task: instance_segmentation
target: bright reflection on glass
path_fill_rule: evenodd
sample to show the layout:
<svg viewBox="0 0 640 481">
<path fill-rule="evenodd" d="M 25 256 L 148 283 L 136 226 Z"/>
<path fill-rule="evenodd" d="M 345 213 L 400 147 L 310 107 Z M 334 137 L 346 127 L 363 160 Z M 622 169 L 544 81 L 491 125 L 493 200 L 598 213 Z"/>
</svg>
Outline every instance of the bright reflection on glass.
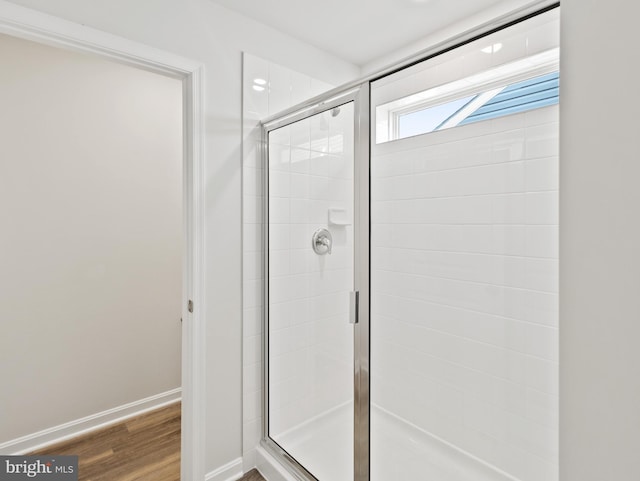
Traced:
<svg viewBox="0 0 640 481">
<path fill-rule="evenodd" d="M 400 115 L 398 119 L 398 138 L 404 138 L 434 131 L 443 124 L 454 114 L 474 98 L 474 95 L 443 104 L 437 105 L 433 107 L 412 112 Z"/>
<path fill-rule="evenodd" d="M 496 43 L 494 44 L 489 46 L 482 49 L 481 51 L 488 54 L 495 53 L 501 50 L 503 45 L 501 44 L 503 43 Z"/>
</svg>

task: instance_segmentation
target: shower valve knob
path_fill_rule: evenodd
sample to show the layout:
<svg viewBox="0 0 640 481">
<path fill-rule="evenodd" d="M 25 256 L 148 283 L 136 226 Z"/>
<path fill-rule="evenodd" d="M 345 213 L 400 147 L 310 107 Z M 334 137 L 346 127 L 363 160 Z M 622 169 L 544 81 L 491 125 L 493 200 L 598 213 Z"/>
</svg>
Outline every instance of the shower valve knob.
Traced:
<svg viewBox="0 0 640 481">
<path fill-rule="evenodd" d="M 331 234 L 327 229 L 322 228 L 315 231 L 312 237 L 312 247 L 315 253 L 319 255 L 331 254 L 332 250 L 332 242 L 333 242 Z"/>
</svg>

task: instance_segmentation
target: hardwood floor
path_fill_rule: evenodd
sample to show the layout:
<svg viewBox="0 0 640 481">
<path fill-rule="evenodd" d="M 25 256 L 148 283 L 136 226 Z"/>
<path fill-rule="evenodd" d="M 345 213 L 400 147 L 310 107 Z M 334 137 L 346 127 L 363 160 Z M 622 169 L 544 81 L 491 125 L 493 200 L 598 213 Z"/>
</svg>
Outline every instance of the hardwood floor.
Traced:
<svg viewBox="0 0 640 481">
<path fill-rule="evenodd" d="M 253 469 L 247 473 L 241 478 L 237 481 L 266 481 L 256 469 Z"/>
<path fill-rule="evenodd" d="M 91 433 L 30 453 L 36 455 L 79 455 L 79 481 L 180 481 L 180 449 L 181 403 L 178 402 Z"/>
<path fill-rule="evenodd" d="M 33 455 L 79 455 L 79 481 L 180 481 L 180 451 L 181 403 L 178 402 L 165 407 L 79 437 L 29 453 Z M 238 481 L 267 481 L 254 469 L 242 476 Z"/>
</svg>

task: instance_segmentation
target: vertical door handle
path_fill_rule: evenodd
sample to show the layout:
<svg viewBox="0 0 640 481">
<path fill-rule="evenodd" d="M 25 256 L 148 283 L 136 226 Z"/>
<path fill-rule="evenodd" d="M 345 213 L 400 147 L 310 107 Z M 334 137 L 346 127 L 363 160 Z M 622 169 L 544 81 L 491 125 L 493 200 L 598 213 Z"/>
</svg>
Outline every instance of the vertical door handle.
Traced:
<svg viewBox="0 0 640 481">
<path fill-rule="evenodd" d="M 359 321 L 359 291 L 350 291 L 350 311 L 349 322 L 352 324 L 357 324 Z"/>
</svg>

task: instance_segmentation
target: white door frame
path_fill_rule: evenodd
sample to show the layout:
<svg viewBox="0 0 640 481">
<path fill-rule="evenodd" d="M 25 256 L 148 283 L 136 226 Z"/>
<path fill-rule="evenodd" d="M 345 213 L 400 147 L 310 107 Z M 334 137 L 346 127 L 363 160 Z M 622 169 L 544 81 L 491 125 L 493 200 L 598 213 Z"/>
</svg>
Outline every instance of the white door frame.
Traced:
<svg viewBox="0 0 640 481">
<path fill-rule="evenodd" d="M 182 436 L 181 479 L 185 481 L 204 480 L 205 467 L 204 460 L 205 359 L 204 304 L 203 288 L 204 284 L 203 254 L 204 240 L 203 169 L 204 165 L 203 128 L 203 64 L 132 41 L 14 4 L 0 0 L 0 33 L 6 34 L 69 50 L 91 53 L 104 58 L 182 80 L 183 86 L 183 216 L 184 242 L 183 248 L 182 333 Z M 189 312 L 188 305 L 190 299 L 193 303 L 193 312 Z"/>
</svg>

